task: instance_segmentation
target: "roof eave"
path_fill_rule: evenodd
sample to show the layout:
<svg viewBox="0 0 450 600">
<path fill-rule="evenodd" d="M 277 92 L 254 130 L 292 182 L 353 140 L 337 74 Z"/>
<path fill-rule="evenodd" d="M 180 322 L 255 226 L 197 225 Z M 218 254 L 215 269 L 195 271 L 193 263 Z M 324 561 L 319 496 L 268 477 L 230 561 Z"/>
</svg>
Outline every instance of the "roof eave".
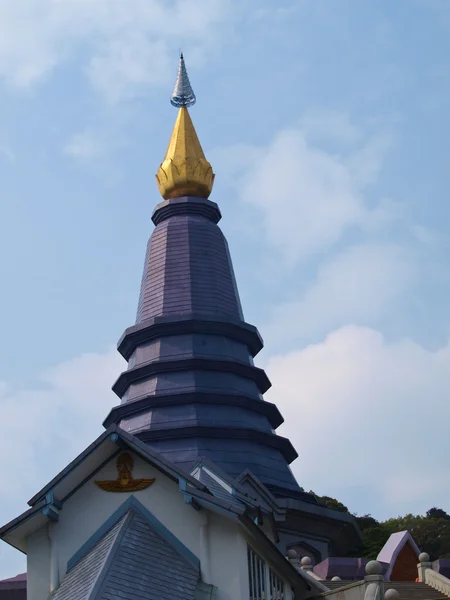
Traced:
<svg viewBox="0 0 450 600">
<path fill-rule="evenodd" d="M 145 444 L 132 435 L 126 432 L 116 425 L 112 425 L 54 478 L 32 498 L 27 502 L 31 506 L 42 500 L 58 486 L 64 479 L 68 477 L 96 450 L 112 436 L 115 443 L 122 443 L 129 449 L 139 455 L 145 460 L 174 481 L 177 482 L 184 480 L 200 490 L 206 490 L 205 486 L 186 472 L 179 470 L 177 467 L 154 452 Z M 76 488 L 80 484 L 76 484 L 72 487 Z"/>
<path fill-rule="evenodd" d="M 27 532 L 20 536 L 20 528 L 26 523 L 28 523 L 28 527 L 34 521 L 36 522 L 36 526 L 31 528 L 33 531 L 38 529 L 42 524 L 42 517 L 46 518 L 42 511 L 46 508 L 46 502 L 42 501 L 26 511 L 0 528 L 0 539 L 16 549 L 24 553 L 26 552 L 26 538 L 30 534 L 29 527 L 28 528 Z"/>
<path fill-rule="evenodd" d="M 64 478 L 70 475 L 74 470 L 77 467 L 109 437 L 112 433 L 118 433 L 119 428 L 115 425 L 111 425 L 108 429 L 104 431 L 101 435 L 73 460 L 47 484 L 28 501 L 28 506 L 33 506 L 42 499 Z"/>
</svg>

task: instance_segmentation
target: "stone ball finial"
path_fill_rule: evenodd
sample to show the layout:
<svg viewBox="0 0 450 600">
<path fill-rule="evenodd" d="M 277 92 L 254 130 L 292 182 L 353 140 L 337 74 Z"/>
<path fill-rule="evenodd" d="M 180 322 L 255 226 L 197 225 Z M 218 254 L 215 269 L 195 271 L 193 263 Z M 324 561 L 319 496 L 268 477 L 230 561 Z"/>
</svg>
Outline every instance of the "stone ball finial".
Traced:
<svg viewBox="0 0 450 600">
<path fill-rule="evenodd" d="M 293 549 L 289 549 L 287 552 L 287 558 L 290 560 L 295 560 L 299 557 L 298 556 L 297 552 Z"/>
<path fill-rule="evenodd" d="M 312 564 L 311 558 L 308 556 L 304 556 L 301 560 L 301 566 L 304 567 L 310 567 Z"/>
<path fill-rule="evenodd" d="M 422 552 L 419 556 L 419 562 L 422 563 L 430 562 L 430 558 L 428 553 L 424 552 Z"/>
<path fill-rule="evenodd" d="M 341 578 L 339 576 L 335 576 L 331 578 L 331 581 L 341 581 Z"/>
<path fill-rule="evenodd" d="M 391 588 L 387 590 L 386 591 L 384 596 L 385 600 L 398 600 L 398 599 L 400 595 L 398 591 L 394 589 Z"/>
<path fill-rule="evenodd" d="M 368 562 L 365 568 L 365 570 L 367 575 L 380 575 L 382 572 L 382 568 L 381 564 L 377 561 L 373 560 Z"/>
</svg>

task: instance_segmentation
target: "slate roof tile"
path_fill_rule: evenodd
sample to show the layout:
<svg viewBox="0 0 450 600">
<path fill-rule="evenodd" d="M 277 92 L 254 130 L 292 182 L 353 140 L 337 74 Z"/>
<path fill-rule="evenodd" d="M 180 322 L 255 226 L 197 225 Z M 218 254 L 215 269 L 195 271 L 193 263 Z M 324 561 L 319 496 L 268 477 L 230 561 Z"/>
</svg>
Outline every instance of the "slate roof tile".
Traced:
<svg viewBox="0 0 450 600">
<path fill-rule="evenodd" d="M 69 570 L 58 589 L 52 595 L 50 600 L 193 600 L 199 578 L 199 567 L 193 564 L 162 536 L 155 529 L 145 517 L 131 509 L 102 537 L 100 541 Z"/>
</svg>

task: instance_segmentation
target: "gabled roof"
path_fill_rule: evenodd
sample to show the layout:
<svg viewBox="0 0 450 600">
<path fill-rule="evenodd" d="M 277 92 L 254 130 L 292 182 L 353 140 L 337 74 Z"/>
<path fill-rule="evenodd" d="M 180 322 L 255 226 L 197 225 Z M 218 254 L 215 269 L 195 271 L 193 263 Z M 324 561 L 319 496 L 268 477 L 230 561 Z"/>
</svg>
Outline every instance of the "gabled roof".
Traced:
<svg viewBox="0 0 450 600">
<path fill-rule="evenodd" d="M 385 574 L 385 578 L 389 580 L 397 558 L 400 552 L 406 544 L 410 544 L 416 555 L 418 558 L 420 551 L 416 543 L 408 531 L 403 531 L 401 532 L 393 533 L 389 538 L 377 556 L 377 561 L 389 564 L 388 568 Z"/>
<path fill-rule="evenodd" d="M 153 600 L 193 600 L 200 574 L 200 563 L 197 557 L 176 538 L 134 497 L 129 497 L 105 524 L 101 527 L 69 562 L 67 574 L 53 595 L 52 600 L 135 600 L 137 589 L 140 596 Z"/>
<path fill-rule="evenodd" d="M 236 491 L 246 495 L 245 490 L 240 486 L 238 482 L 218 465 L 212 461 L 208 458 L 203 456 L 199 456 L 194 462 L 194 463 L 190 470 L 190 474 L 196 467 L 205 467 L 216 474 L 219 478 L 229 486 L 237 490 Z"/>
<path fill-rule="evenodd" d="M 59 501 L 64 502 L 66 495 L 71 495 L 72 490 L 65 490 L 63 486 L 64 481 L 70 477 L 73 484 L 76 479 L 76 470 L 83 463 L 91 463 L 94 469 L 100 470 L 113 456 L 115 452 L 123 451 L 124 445 L 135 452 L 173 480 L 178 481 L 182 479 L 199 488 L 204 489 L 199 483 L 187 473 L 154 451 L 147 445 L 134 436 L 126 432 L 116 425 L 112 425 L 101 435 L 52 480 L 27 502 L 31 506 L 45 498 L 48 493 L 52 492 L 57 496 Z M 102 467 L 97 467 L 100 460 Z M 55 492 L 61 488 L 59 495 Z M 63 490 L 67 494 L 62 495 Z"/>
<path fill-rule="evenodd" d="M 64 502 L 88 481 L 115 456 L 125 449 L 133 451 L 168 477 L 177 482 L 187 504 L 191 504 L 196 509 L 203 508 L 223 515 L 241 525 L 249 537 L 265 547 L 275 568 L 293 585 L 304 592 L 313 586 L 302 573 L 297 572 L 254 522 L 251 509 L 259 504 L 251 500 L 237 481 L 232 484 L 218 482 L 219 477 L 207 479 L 208 486 L 171 463 L 152 450 L 148 446 L 113 424 L 94 442 L 30 500 L 31 508 L 0 529 L 0 538 L 21 551 L 26 552 L 26 537 L 46 523 L 48 519 L 59 521 L 59 511 L 63 509 Z M 235 495 L 226 491 L 231 487 L 240 491 Z M 74 557 L 69 567 L 74 567 L 73 562 L 77 562 L 81 559 Z M 135 496 L 130 496 L 128 502 L 135 503 Z M 197 597 L 201 598 L 201 593 L 198 589 Z M 72 600 L 69 595 L 63 600 Z"/>
<path fill-rule="evenodd" d="M 201 506 L 222 514 L 237 515 L 245 512 L 245 507 L 236 506 L 235 503 L 222 498 L 216 498 L 205 485 L 180 468 L 165 459 L 145 444 L 116 425 L 112 425 L 29 501 L 31 508 L 12 521 L 0 528 L 0 538 L 24 553 L 26 546 L 25 540 L 28 535 L 46 523 L 47 519 L 58 520 L 59 511 L 70 497 L 113 458 L 125 449 L 131 450 L 168 477 L 178 483 L 180 491 L 184 494 L 186 502 L 196 507 Z"/>
<path fill-rule="evenodd" d="M 23 540 L 34 531 L 39 528 L 47 522 L 48 516 L 44 514 L 44 510 L 48 507 L 44 499 L 5 525 L 0 530 L 0 538 L 20 551 L 25 552 L 25 543 L 14 543 L 12 539 L 8 536 L 9 533 L 20 528 L 20 534 Z"/>
<path fill-rule="evenodd" d="M 237 508 L 247 507 L 254 508 L 259 508 L 258 503 L 248 495 L 242 487 L 231 478 L 219 467 L 211 461 L 203 457 L 198 459 L 190 470 L 190 474 L 201 483 L 205 485 L 208 489 L 215 497 L 232 504 Z"/>
<path fill-rule="evenodd" d="M 251 471 L 247 469 L 236 479 L 236 483 L 248 496 L 249 492 L 244 487 L 246 483 L 251 488 L 252 497 L 259 505 L 263 503 L 264 508 L 273 512 L 275 517 L 278 515 L 283 515 L 285 512 L 279 505 L 277 500 L 267 488 Z"/>
</svg>

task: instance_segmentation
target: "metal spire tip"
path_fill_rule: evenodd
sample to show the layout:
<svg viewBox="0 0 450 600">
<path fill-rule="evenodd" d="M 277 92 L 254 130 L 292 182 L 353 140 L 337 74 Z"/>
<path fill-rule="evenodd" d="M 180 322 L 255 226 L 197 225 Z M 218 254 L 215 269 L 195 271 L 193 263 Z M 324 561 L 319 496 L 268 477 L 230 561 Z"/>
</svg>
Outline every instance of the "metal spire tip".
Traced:
<svg viewBox="0 0 450 600">
<path fill-rule="evenodd" d="M 192 107 L 196 102 L 196 97 L 191 86 L 187 73 L 184 60 L 183 53 L 180 52 L 179 64 L 177 77 L 174 89 L 170 99 L 171 104 L 176 107 Z"/>
</svg>

